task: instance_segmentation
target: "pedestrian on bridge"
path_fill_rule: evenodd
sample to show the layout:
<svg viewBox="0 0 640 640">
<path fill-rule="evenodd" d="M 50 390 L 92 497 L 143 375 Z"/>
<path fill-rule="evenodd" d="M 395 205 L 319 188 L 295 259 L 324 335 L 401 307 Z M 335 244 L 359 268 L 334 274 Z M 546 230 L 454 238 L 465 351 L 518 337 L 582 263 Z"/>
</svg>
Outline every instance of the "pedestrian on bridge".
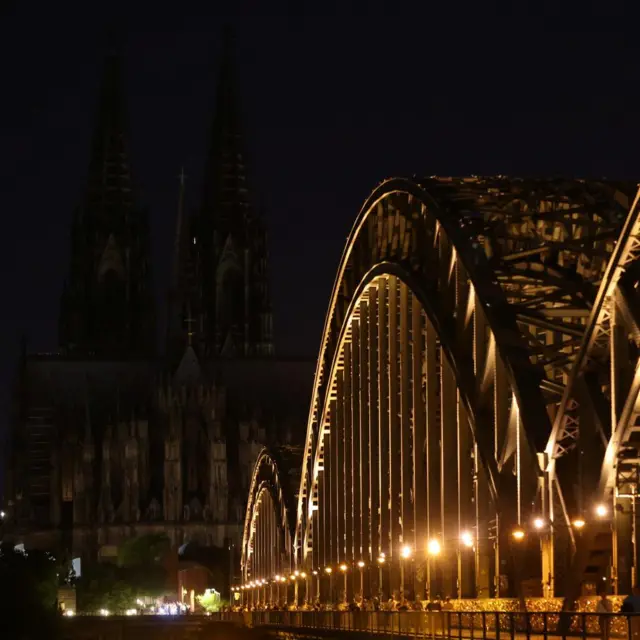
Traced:
<svg viewBox="0 0 640 640">
<path fill-rule="evenodd" d="M 596 606 L 596 613 L 600 614 L 599 617 L 599 624 L 602 640 L 609 640 L 610 636 L 611 623 L 611 619 L 610 615 L 613 611 L 613 606 L 611 601 L 607 596 L 606 590 L 603 586 L 599 592 L 599 599 Z"/>
</svg>

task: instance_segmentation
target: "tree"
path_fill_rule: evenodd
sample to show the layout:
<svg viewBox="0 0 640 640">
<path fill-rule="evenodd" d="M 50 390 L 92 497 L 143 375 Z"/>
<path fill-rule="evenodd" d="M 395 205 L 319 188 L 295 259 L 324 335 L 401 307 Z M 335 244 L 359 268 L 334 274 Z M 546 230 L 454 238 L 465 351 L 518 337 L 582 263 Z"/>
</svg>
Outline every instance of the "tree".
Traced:
<svg viewBox="0 0 640 640">
<path fill-rule="evenodd" d="M 78 602 L 80 610 L 90 612 L 106 609 L 113 612 L 122 612 L 135 607 L 136 601 L 140 597 L 162 595 L 166 586 L 167 572 L 163 563 L 171 547 L 168 537 L 163 534 L 151 534 L 127 540 L 119 549 L 117 564 L 95 564 L 87 568 L 78 582 Z"/>
<path fill-rule="evenodd" d="M 32 550 L 27 552 L 14 549 L 12 544 L 5 543 L 0 546 L 0 582 L 3 586 L 3 595 L 0 599 L 0 619 L 3 625 L 9 625 L 7 636 L 18 640 L 40 637 L 54 638 L 56 634 L 58 618 L 57 613 L 57 595 L 60 575 L 66 575 L 54 556 L 44 551 Z"/>
</svg>

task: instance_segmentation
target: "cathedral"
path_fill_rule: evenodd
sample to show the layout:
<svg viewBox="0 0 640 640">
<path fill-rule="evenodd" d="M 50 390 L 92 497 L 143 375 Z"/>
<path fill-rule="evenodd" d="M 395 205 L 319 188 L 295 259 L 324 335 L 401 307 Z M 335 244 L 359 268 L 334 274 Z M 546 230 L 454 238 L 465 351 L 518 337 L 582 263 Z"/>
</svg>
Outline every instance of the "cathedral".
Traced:
<svg viewBox="0 0 640 640">
<path fill-rule="evenodd" d="M 59 323 L 59 347 L 55 353 L 28 353 L 25 345 L 20 359 L 5 488 L 5 532 L 27 547 L 59 549 L 88 560 L 113 558 L 125 538 L 164 531 L 176 548 L 192 542 L 211 548 L 240 547 L 245 506 L 254 463 L 264 445 L 303 443 L 315 363 L 276 357 L 268 273 L 267 239 L 262 214 L 255 206 L 247 177 L 244 137 L 234 70 L 232 44 L 227 36 L 222 55 L 200 205 L 190 216 L 185 211 L 182 177 L 167 298 L 166 339 L 158 349 L 156 334 L 157 311 L 152 279 L 149 213 L 137 203 L 130 162 L 121 57 L 115 52 L 106 58 L 91 145 L 86 188 L 72 218 L 68 276 L 62 289 Z"/>
</svg>

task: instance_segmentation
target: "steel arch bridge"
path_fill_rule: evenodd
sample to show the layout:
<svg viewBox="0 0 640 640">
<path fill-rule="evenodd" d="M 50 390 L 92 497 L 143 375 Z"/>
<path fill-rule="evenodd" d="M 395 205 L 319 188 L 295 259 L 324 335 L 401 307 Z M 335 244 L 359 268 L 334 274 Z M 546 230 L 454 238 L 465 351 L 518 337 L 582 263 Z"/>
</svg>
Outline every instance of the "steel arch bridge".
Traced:
<svg viewBox="0 0 640 640">
<path fill-rule="evenodd" d="M 522 595 L 525 586 L 546 596 L 562 595 L 569 606 L 580 592 L 602 578 L 610 579 L 614 591 L 625 592 L 635 578 L 635 506 L 640 458 L 640 212 L 635 186 L 600 181 L 434 177 L 386 180 L 373 191 L 359 213 L 340 262 L 321 341 L 287 559 L 275 568 L 266 556 L 260 560 L 247 532 L 267 509 L 284 529 L 284 501 L 272 492 L 269 502 L 250 495 L 243 548 L 242 587 L 253 598 L 274 599 L 273 584 L 289 579 L 296 599 L 333 601 L 358 595 L 445 595 L 467 597 Z"/>
</svg>

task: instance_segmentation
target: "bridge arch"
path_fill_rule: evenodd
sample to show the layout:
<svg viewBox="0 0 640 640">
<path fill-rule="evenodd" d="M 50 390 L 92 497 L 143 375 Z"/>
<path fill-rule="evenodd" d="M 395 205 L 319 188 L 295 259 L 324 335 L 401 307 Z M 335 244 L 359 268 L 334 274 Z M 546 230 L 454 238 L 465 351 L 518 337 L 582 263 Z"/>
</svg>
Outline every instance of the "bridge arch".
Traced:
<svg viewBox="0 0 640 640">
<path fill-rule="evenodd" d="M 427 542 L 435 536 L 448 557 L 427 587 L 453 592 L 494 594 L 501 578 L 492 568 L 494 539 L 510 539 L 497 520 L 515 528 L 540 513 L 553 519 L 556 498 L 568 520 L 559 486 L 548 488 L 544 452 L 571 367 L 577 358 L 593 301 L 627 211 L 614 188 L 602 183 L 492 179 L 431 179 L 416 181 L 391 179 L 378 187 L 363 206 L 349 238 L 339 268 L 324 329 L 307 432 L 294 540 L 296 566 L 321 575 L 344 565 L 355 577 L 344 581 L 344 594 L 349 597 L 357 590 L 357 566 L 375 567 L 377 558 L 386 557 L 376 589 L 411 593 L 430 571 L 428 560 L 409 578 L 402 563 L 402 551 L 424 557 Z M 320 579 L 311 583 L 311 595 L 335 598 L 335 588 L 329 596 Z M 473 557 L 463 556 L 462 544 L 472 538 Z M 365 490 L 359 471 L 369 475 Z"/>
<path fill-rule="evenodd" d="M 282 447 L 271 450 L 266 448 L 261 451 L 254 466 L 246 510 L 241 553 L 241 578 L 243 587 L 251 585 L 250 593 L 254 603 L 286 599 L 287 584 L 293 565 L 292 543 L 293 521 L 295 510 L 295 491 L 291 488 L 297 484 L 301 451 L 294 447 Z"/>
<path fill-rule="evenodd" d="M 390 179 L 379 185 L 364 203 L 350 234 L 340 262 L 324 326 L 314 383 L 296 502 L 273 498 L 274 471 L 255 471 L 243 542 L 243 581 L 254 576 L 251 533 L 262 512 L 280 513 L 285 502 L 290 519 L 285 566 L 289 566 L 288 598 L 333 601 L 358 595 L 522 595 L 517 588 L 526 578 L 544 595 L 572 595 L 589 574 L 605 575 L 603 567 L 593 565 L 594 551 L 616 567 L 615 522 L 630 528 L 629 492 L 637 494 L 640 475 L 640 222 L 638 198 L 630 208 L 630 187 L 600 181 L 463 178 Z M 586 519 L 587 499 L 614 499 L 612 513 L 601 524 L 609 532 L 604 552 L 596 542 L 603 534 L 594 521 L 578 531 L 572 524 Z"/>
</svg>

